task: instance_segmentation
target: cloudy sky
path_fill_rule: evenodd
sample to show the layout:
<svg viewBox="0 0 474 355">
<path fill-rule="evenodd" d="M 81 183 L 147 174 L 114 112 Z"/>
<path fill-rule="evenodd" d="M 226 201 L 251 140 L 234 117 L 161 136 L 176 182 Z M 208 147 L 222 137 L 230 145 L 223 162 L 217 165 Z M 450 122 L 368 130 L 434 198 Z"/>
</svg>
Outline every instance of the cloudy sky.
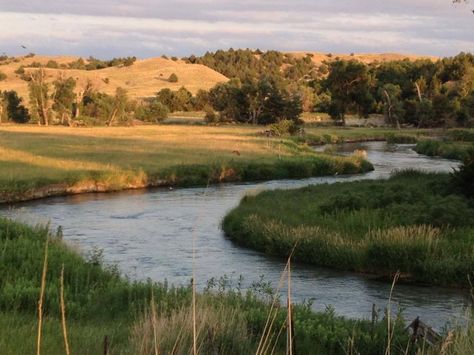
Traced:
<svg viewBox="0 0 474 355">
<path fill-rule="evenodd" d="M 103 58 L 133 55 L 141 57 L 158 56 L 162 54 L 182 56 L 223 48 L 250 48 L 331 52 L 396 52 L 437 55 L 452 55 L 462 51 L 474 51 L 474 3 L 466 5 L 453 5 L 451 0 L 201 0 L 60 0 L 53 1 L 37 0 L 0 0 L 0 51 L 12 55 L 23 54 L 27 52 L 19 46 L 24 45 L 37 54 L 52 54 L 91 55 Z"/>
</svg>

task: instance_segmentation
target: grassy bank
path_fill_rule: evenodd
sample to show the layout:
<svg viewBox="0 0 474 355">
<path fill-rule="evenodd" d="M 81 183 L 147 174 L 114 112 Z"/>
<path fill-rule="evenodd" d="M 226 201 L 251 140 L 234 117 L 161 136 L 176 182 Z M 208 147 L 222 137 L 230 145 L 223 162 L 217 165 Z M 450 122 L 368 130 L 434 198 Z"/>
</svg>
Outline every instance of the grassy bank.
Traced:
<svg viewBox="0 0 474 355">
<path fill-rule="evenodd" d="M 179 126 L 166 125 L 123 128 L 95 128 L 73 129 L 64 127 L 0 126 L 0 202 L 24 200 L 54 195 L 116 190 L 152 186 L 181 186 L 204 185 L 209 183 L 232 182 L 286 178 L 300 178 L 338 173 L 359 173 L 371 169 L 370 165 L 356 157 L 348 158 L 334 157 L 314 153 L 310 148 L 287 139 L 271 139 L 257 135 L 263 128 L 239 126 L 213 127 Z"/>
<path fill-rule="evenodd" d="M 429 156 L 439 156 L 447 159 L 464 160 L 469 157 L 470 152 L 474 151 L 474 130 L 449 130 L 443 140 L 428 140 L 420 141 L 415 148 L 415 152 Z"/>
<path fill-rule="evenodd" d="M 149 282 L 132 282 L 120 276 L 114 268 L 106 267 L 101 264 L 100 253 L 84 259 L 62 242 L 60 233 L 52 235 L 43 227 L 33 228 L 0 218 L 0 330 L 0 354 L 26 354 L 35 352 L 38 321 L 38 301 L 41 289 L 46 241 L 49 239 L 43 310 L 42 354 L 57 354 L 64 353 L 60 306 L 61 271 L 64 266 L 64 292 L 68 337 L 72 353 L 89 354 L 102 353 L 104 337 L 108 336 L 111 354 L 154 354 L 154 331 L 160 353 L 171 353 L 171 348 L 176 348 L 178 354 L 189 354 L 191 337 L 191 289 L 187 287 L 175 288 L 168 285 Z M 239 354 L 255 353 L 269 314 L 275 317 L 270 333 L 269 349 L 275 348 L 277 354 L 283 354 L 285 347 L 284 325 L 286 314 L 284 307 L 278 306 L 274 312 L 270 313 L 270 301 L 273 297 L 263 285 L 246 292 L 236 288 L 210 288 L 197 296 L 197 327 L 199 334 L 200 353 Z M 383 353 L 387 346 L 387 322 L 382 313 L 375 322 L 350 320 L 335 316 L 333 311 L 315 313 L 310 310 L 309 305 L 295 307 L 294 314 L 295 340 L 297 352 L 301 354 L 343 354 L 352 353 L 375 354 Z M 402 353 L 409 342 L 400 319 L 397 319 L 391 348 L 393 353 Z M 278 338 L 281 328 L 284 333 Z"/>
<path fill-rule="evenodd" d="M 299 243 L 293 257 L 298 261 L 340 269 L 369 273 L 388 278 L 400 269 L 404 280 L 418 283 L 469 287 L 467 275 L 474 277 L 474 206 L 466 197 L 451 192 L 449 175 L 426 174 L 414 172 L 402 172 L 387 181 L 366 181 L 307 187 L 297 190 L 264 192 L 256 196 L 246 196 L 238 207 L 225 217 L 222 227 L 228 236 L 241 244 L 271 255 L 286 257 L 297 241 Z"/>
<path fill-rule="evenodd" d="M 388 141 L 392 143 L 414 143 L 419 139 L 425 137 L 436 136 L 440 134 L 439 130 L 431 129 L 408 129 L 398 130 L 390 128 L 371 128 L 367 127 L 361 128 L 337 127 L 323 128 L 310 126 L 305 128 L 306 135 L 303 139 L 309 144 L 317 145 L 326 144 L 332 144 L 348 142 L 377 141 Z"/>
</svg>

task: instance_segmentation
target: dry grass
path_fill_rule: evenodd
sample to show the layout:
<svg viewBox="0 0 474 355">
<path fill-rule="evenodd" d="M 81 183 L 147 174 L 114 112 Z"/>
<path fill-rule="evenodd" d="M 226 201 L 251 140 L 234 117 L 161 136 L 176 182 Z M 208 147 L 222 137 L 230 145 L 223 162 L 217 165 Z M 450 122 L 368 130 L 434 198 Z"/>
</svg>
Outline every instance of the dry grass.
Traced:
<svg viewBox="0 0 474 355">
<path fill-rule="evenodd" d="M 131 332 L 131 341 L 136 354 L 142 355 L 165 354 L 188 354 L 193 353 L 193 310 L 189 307 L 185 307 L 170 314 L 162 314 L 158 316 L 151 311 L 146 314 L 133 325 Z M 230 309 L 229 307 L 208 305 L 199 302 L 196 310 L 197 326 L 196 334 L 197 340 L 197 354 L 238 354 L 247 353 L 252 347 L 247 328 L 247 322 L 239 309 Z"/>
<path fill-rule="evenodd" d="M 328 53 L 298 51 L 296 52 L 288 52 L 296 58 L 303 58 L 308 54 L 312 54 L 312 59 L 315 64 L 319 66 L 325 61 L 329 62 L 333 61 L 337 58 L 348 60 L 354 59 L 366 64 L 370 64 L 376 62 L 384 62 L 408 59 L 412 61 L 419 59 L 429 59 L 435 61 L 440 58 L 433 56 L 423 56 L 410 54 L 390 53 L 357 53 L 353 55 L 347 54 L 334 53 L 330 56 L 328 56 Z"/>
<path fill-rule="evenodd" d="M 167 88 L 177 90 L 184 85 L 191 92 L 195 93 L 200 89 L 208 90 L 217 84 L 228 80 L 225 76 L 203 65 L 193 64 L 187 64 L 180 60 L 176 61 L 160 58 L 151 58 L 137 61 L 130 67 L 112 67 L 94 71 L 61 69 L 45 69 L 48 77 L 47 81 L 52 82 L 62 73 L 77 79 L 79 89 L 85 85 L 89 79 L 96 89 L 113 95 L 118 86 L 126 89 L 130 97 L 134 98 L 154 96 L 160 89 Z M 19 75 L 14 73 L 21 65 L 28 65 L 34 62 L 45 64 L 51 59 L 61 64 L 66 64 L 78 59 L 77 57 L 57 56 L 36 56 L 32 58 L 17 58 L 21 61 L 0 66 L 1 71 L 7 75 L 7 79 L 0 82 L 0 90 L 14 90 L 28 102 L 28 91 L 27 82 L 21 79 Z M 174 72 L 179 78 L 178 83 L 170 83 L 167 79 Z M 37 70 L 25 68 L 26 71 Z"/>
<path fill-rule="evenodd" d="M 59 126 L 51 127 L 5 125 L 0 127 L 0 200 L 15 201 L 56 195 L 168 185 L 193 186 L 214 182 L 247 181 L 322 175 L 336 172 L 345 173 L 348 166 L 357 169 L 350 173 L 361 172 L 361 162 L 350 158 L 339 158 L 316 154 L 310 149 L 286 139 L 270 139 L 257 134 L 262 127 L 230 126 L 219 127 L 174 125 L 127 127 L 104 127 L 73 129 Z M 310 174 L 294 176 L 299 167 L 311 163 L 320 164 Z M 272 172 L 278 165 L 287 164 L 284 171 Z"/>
</svg>

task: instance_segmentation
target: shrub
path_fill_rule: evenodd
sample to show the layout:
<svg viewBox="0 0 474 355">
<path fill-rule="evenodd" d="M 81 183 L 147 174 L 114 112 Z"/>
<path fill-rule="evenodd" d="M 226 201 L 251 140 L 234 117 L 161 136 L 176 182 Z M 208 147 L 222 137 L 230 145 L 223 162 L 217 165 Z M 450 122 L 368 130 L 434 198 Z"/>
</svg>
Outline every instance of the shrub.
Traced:
<svg viewBox="0 0 474 355">
<path fill-rule="evenodd" d="M 0 81 L 6 80 L 7 76 L 5 73 L 1 72 L 0 73 Z"/>
<path fill-rule="evenodd" d="M 474 198 L 474 147 L 469 152 L 469 153 L 462 166 L 456 171 L 451 175 L 453 184 L 455 188 L 469 198 Z"/>
<path fill-rule="evenodd" d="M 174 73 L 173 73 L 169 76 L 168 81 L 171 83 L 176 83 L 178 82 L 178 78 L 176 74 Z"/>
<path fill-rule="evenodd" d="M 269 131 L 270 131 L 272 135 L 277 136 L 290 135 L 294 135 L 298 132 L 300 128 L 294 121 L 290 120 L 282 120 L 278 122 L 270 125 L 269 127 Z"/>
</svg>

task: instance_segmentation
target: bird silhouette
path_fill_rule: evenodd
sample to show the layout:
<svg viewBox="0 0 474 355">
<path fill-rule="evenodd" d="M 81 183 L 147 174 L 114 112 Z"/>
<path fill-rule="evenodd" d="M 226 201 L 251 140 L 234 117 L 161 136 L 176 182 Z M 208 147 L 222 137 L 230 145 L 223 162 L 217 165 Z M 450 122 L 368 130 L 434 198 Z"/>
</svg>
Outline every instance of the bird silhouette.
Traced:
<svg viewBox="0 0 474 355">
<path fill-rule="evenodd" d="M 23 45 L 20 45 L 20 47 L 24 48 L 22 49 L 27 49 L 27 47 Z"/>
</svg>

